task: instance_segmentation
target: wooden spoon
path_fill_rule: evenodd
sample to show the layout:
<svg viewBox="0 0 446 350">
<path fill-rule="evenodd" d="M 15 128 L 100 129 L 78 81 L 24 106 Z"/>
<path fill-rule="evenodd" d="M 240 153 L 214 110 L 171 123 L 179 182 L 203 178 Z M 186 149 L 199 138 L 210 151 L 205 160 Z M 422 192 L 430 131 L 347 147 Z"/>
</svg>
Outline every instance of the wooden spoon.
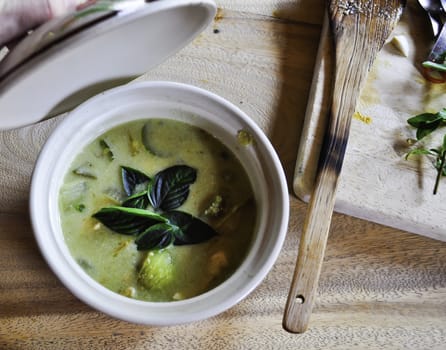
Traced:
<svg viewBox="0 0 446 350">
<path fill-rule="evenodd" d="M 330 0 L 328 4 L 328 14 L 335 47 L 335 68 L 332 106 L 314 189 L 310 200 L 300 242 L 298 257 L 284 313 L 283 327 L 290 332 L 301 333 L 307 329 L 312 310 L 325 250 L 333 211 L 338 180 L 341 170 L 348 139 L 351 119 L 362 87 L 371 66 L 384 43 L 398 22 L 405 4 L 403 0 Z"/>
</svg>

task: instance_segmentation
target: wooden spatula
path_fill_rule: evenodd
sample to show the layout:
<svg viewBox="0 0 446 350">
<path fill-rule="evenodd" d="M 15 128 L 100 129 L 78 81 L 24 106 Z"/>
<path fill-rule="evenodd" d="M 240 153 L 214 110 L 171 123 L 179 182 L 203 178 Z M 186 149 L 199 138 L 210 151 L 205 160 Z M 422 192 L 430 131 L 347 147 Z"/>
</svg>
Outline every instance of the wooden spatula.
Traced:
<svg viewBox="0 0 446 350">
<path fill-rule="evenodd" d="M 301 333 L 307 329 L 312 310 L 325 251 L 335 200 L 337 185 L 342 166 L 349 133 L 351 119 L 362 87 L 368 72 L 379 51 L 399 20 L 405 4 L 403 0 L 332 0 L 327 3 L 329 19 L 334 40 L 335 62 L 333 97 L 329 120 L 314 189 L 310 200 L 301 238 L 296 266 L 284 313 L 283 327 L 290 332 Z"/>
</svg>

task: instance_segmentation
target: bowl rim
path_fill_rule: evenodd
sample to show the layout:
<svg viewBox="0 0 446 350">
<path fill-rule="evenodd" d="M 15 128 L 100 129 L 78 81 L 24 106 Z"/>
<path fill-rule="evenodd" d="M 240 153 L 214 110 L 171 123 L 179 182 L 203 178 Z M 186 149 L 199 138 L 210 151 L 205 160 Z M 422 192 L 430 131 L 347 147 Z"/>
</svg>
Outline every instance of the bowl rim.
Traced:
<svg viewBox="0 0 446 350">
<path fill-rule="evenodd" d="M 143 81 L 111 89 L 86 101 L 70 113 L 53 131 L 44 145 L 37 159 L 31 180 L 29 208 L 34 236 L 41 252 L 51 269 L 67 288 L 77 297 L 90 306 L 113 317 L 135 323 L 154 325 L 173 325 L 202 320 L 216 315 L 230 308 L 246 297 L 261 283 L 277 260 L 287 233 L 289 214 L 289 199 L 287 182 L 280 160 L 269 140 L 257 124 L 239 108 L 223 98 L 207 90 L 187 84 L 163 81 Z M 105 288 L 90 277 L 76 264 L 63 241 L 63 237 L 57 232 L 58 218 L 51 209 L 57 199 L 52 197 L 51 193 L 43 184 L 51 185 L 47 176 L 51 171 L 51 166 L 67 163 L 60 159 L 62 153 L 58 148 L 61 139 L 67 137 L 67 131 L 81 114 L 102 101 L 140 89 L 153 93 L 164 89 L 174 94 L 179 91 L 196 96 L 201 101 L 209 101 L 225 109 L 239 121 L 248 126 L 255 137 L 258 156 L 265 157 L 261 161 L 270 165 L 266 168 L 271 187 L 262 193 L 274 191 L 275 204 L 274 223 L 270 223 L 271 218 L 267 218 L 269 225 L 262 229 L 266 232 L 254 243 L 258 245 L 257 250 L 251 247 L 248 255 L 254 260 L 262 248 L 260 239 L 271 233 L 265 231 L 272 225 L 277 231 L 271 234 L 275 241 L 270 244 L 268 254 L 264 253 L 258 269 L 254 274 L 244 268 L 249 268 L 248 257 L 229 279 L 207 292 L 186 300 L 170 302 L 152 302 L 136 300 L 122 296 Z M 141 307 L 160 313 L 155 315 L 131 315 L 121 305 L 131 305 L 135 308 Z M 244 280 L 245 284 L 237 286 L 237 279 Z M 109 304 L 100 298 L 117 301 Z M 213 297 L 217 298 L 217 302 L 208 303 Z M 98 136 L 90 137 L 88 143 Z M 177 310 L 186 310 L 184 314 Z M 78 124 L 83 120 L 77 120 Z"/>
</svg>

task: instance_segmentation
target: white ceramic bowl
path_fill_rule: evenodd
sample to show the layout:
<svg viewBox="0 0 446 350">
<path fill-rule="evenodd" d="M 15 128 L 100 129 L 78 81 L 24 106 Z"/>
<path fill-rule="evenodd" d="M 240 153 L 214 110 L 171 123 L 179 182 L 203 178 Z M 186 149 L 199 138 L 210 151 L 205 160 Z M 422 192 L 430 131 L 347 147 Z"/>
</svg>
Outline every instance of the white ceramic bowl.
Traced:
<svg viewBox="0 0 446 350">
<path fill-rule="evenodd" d="M 287 183 L 279 160 L 269 141 L 260 129 L 247 115 L 227 101 L 207 91 L 188 85 L 169 82 L 142 82 L 115 88 L 88 100 L 73 111 L 56 128 L 41 151 L 34 170 L 31 186 L 30 203 L 31 219 L 37 242 L 50 267 L 67 288 L 80 299 L 94 308 L 114 317 L 136 323 L 155 325 L 169 325 L 195 321 L 213 316 L 231 307 L 248 295 L 263 279 L 271 268 L 281 249 L 287 230 L 289 211 Z M 61 228 L 58 204 L 59 189 L 73 159 L 86 145 L 108 130 L 134 119 L 166 117 L 184 121 L 200 127 L 217 137 L 237 155 L 246 169 L 256 193 L 259 215 L 255 237 L 246 259 L 230 278 L 215 288 L 201 295 L 186 300 L 170 302 L 149 302 L 131 299 L 110 291 L 88 276 L 72 257 L 65 243 Z M 240 129 L 246 130 L 254 136 L 255 144 L 247 147 L 240 147 L 235 136 Z"/>
</svg>

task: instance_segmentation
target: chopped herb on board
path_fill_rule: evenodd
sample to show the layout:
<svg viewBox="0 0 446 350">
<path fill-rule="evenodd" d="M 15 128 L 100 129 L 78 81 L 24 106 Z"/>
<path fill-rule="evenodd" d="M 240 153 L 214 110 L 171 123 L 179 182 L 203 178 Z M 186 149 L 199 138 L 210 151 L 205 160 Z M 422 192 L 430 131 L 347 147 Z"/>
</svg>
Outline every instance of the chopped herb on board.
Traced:
<svg viewBox="0 0 446 350">
<path fill-rule="evenodd" d="M 446 125 L 446 109 L 444 108 L 437 113 L 423 113 L 410 118 L 407 121 L 410 125 L 416 128 L 416 138 L 415 143 L 421 140 L 428 135 L 430 135 L 440 127 Z M 426 156 L 433 159 L 433 165 L 437 171 L 436 179 L 434 185 L 433 194 L 437 194 L 441 177 L 446 175 L 446 134 L 445 134 L 441 145 L 436 148 L 427 148 L 422 146 L 414 148 L 406 154 L 406 159 L 415 155 Z"/>
</svg>

